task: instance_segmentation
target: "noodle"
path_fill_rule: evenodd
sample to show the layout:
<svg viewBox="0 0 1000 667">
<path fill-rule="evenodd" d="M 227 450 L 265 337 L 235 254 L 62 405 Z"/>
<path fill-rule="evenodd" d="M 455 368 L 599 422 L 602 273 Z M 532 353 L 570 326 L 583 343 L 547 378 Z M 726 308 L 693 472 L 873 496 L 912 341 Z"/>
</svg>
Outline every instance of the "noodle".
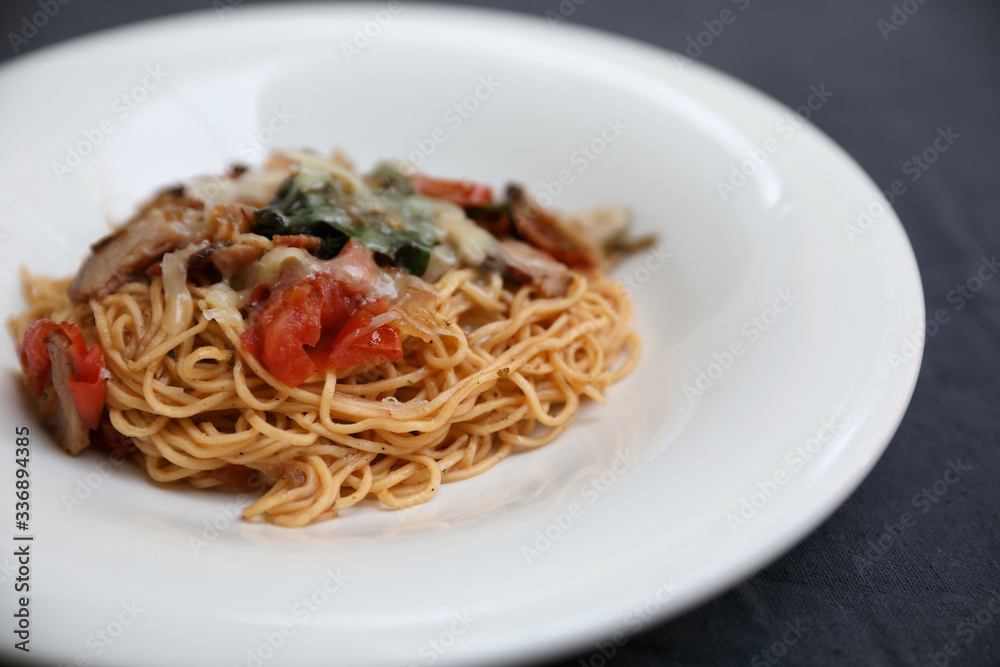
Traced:
<svg viewBox="0 0 1000 667">
<path fill-rule="evenodd" d="M 265 494 L 243 510 L 245 519 L 260 517 L 282 526 L 300 526 L 335 517 L 339 511 L 372 497 L 389 508 L 406 508 L 428 501 L 443 483 L 467 479 L 485 472 L 516 450 L 542 446 L 559 436 L 571 422 L 584 396 L 602 402 L 602 391 L 628 374 L 638 362 L 639 340 L 631 329 L 632 305 L 624 289 L 598 271 L 575 273 L 564 296 L 543 297 L 534 285 L 521 285 L 469 268 L 447 270 L 436 282 L 435 320 L 440 323 L 428 341 L 408 335 L 399 360 L 374 366 L 320 371 L 294 388 L 284 384 L 240 344 L 246 323 L 214 313 L 208 301 L 210 285 L 189 276 L 186 282 L 192 316 L 179 331 L 171 318 L 161 276 L 129 282 L 110 294 L 79 304 L 67 297 L 67 281 L 22 274 L 28 309 L 10 324 L 20 342 L 29 323 L 40 318 L 77 323 L 87 343 L 103 348 L 108 376 L 106 408 L 112 427 L 133 442 L 148 476 L 159 483 L 185 480 L 198 489 L 224 485 L 212 472 L 230 463 L 257 471 Z M 274 246 L 265 238 L 257 242 L 267 250 Z"/>
</svg>

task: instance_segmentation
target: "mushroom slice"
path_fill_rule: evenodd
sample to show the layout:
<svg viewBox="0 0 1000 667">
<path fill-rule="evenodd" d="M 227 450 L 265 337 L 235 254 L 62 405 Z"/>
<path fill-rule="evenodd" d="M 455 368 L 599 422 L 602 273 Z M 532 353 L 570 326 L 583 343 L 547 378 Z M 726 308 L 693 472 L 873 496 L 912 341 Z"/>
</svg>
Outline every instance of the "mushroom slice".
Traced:
<svg viewBox="0 0 1000 667">
<path fill-rule="evenodd" d="M 76 406 L 69 380 L 77 375 L 72 346 L 68 337 L 60 332 L 52 331 L 48 337 L 48 348 L 51 361 L 52 386 L 50 390 L 55 394 L 50 401 L 42 402 L 42 416 L 44 424 L 53 434 L 60 447 L 69 454 L 75 456 L 90 444 L 89 430 L 81 418 Z"/>
<path fill-rule="evenodd" d="M 69 287 L 69 297 L 76 302 L 83 302 L 110 294 L 170 251 L 204 240 L 210 236 L 210 227 L 206 222 L 202 204 L 185 196 L 182 189 L 164 190 L 143 207 L 135 217 L 124 226 L 93 245 L 91 251 Z"/>
<path fill-rule="evenodd" d="M 557 297 L 565 295 L 573 279 L 573 274 L 567 266 L 532 246 L 513 239 L 503 239 L 497 246 L 496 255 L 503 267 L 503 272 L 515 281 L 536 285 L 545 297 Z"/>
</svg>

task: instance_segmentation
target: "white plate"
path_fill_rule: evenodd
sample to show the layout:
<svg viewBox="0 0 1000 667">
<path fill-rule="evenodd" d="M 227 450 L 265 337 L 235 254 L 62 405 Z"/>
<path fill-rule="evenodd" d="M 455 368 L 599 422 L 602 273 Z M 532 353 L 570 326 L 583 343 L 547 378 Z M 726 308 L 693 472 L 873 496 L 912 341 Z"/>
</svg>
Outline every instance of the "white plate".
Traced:
<svg viewBox="0 0 1000 667">
<path fill-rule="evenodd" d="M 872 183 L 841 149 L 810 126 L 796 127 L 787 109 L 736 81 L 673 55 L 601 33 L 506 14 L 405 4 L 282 7 L 199 13 L 88 37 L 22 59 L 0 71 L 0 183 L 2 294 L 8 313 L 20 309 L 16 265 L 62 275 L 74 271 L 88 244 L 154 189 L 188 175 L 220 170 L 233 160 L 260 159 L 252 138 L 277 146 L 341 147 L 365 169 L 379 158 L 430 154 L 425 171 L 501 184 L 515 178 L 537 193 L 562 189 L 552 204 L 560 210 L 627 202 L 641 231 L 657 231 L 669 257 L 637 256 L 618 271 L 633 282 L 645 357 L 635 374 L 607 393 L 607 408 L 588 404 L 569 433 L 542 450 L 514 457 L 477 479 L 446 486 L 428 505 L 397 514 L 366 506 L 325 524 L 291 530 L 230 520 L 234 497 L 152 486 L 128 465 L 102 475 L 98 457 L 66 458 L 40 430 L 16 386 L 14 345 L 3 350 L 2 420 L 12 446 L 14 426 L 32 426 L 31 655 L 68 664 L 79 656 L 106 665 L 240 664 L 307 665 L 507 664 L 589 647 L 617 632 L 644 629 L 732 585 L 792 546 L 832 512 L 872 468 L 904 414 L 917 375 L 923 332 L 923 301 L 917 267 L 902 228 Z M 741 167 L 753 175 L 724 201 L 718 185 Z M 0 464 L 5 487 L 13 478 L 13 446 Z M 13 614 L 12 582 L 6 581 L 2 614 Z M 882 214 L 859 222 L 859 207 Z"/>
</svg>

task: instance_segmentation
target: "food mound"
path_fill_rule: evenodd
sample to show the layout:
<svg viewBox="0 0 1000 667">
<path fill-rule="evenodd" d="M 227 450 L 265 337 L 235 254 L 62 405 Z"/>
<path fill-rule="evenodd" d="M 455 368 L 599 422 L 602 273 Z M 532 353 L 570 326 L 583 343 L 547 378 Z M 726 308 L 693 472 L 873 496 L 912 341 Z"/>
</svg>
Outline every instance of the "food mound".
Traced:
<svg viewBox="0 0 1000 667">
<path fill-rule="evenodd" d="M 196 179 L 158 193 L 129 222 L 95 244 L 72 280 L 23 275 L 29 309 L 11 322 L 27 386 L 45 423 L 62 449 L 75 456 L 88 447 L 131 457 L 158 483 L 185 480 L 196 488 L 227 487 L 263 492 L 243 513 L 286 526 L 307 526 L 371 497 L 391 508 L 406 508 L 429 500 L 443 483 L 477 476 L 516 450 L 544 446 L 567 428 L 584 396 L 600 401 L 603 389 L 627 375 L 638 362 L 639 341 L 630 327 L 631 303 L 625 290 L 603 272 L 616 257 L 637 247 L 626 235 L 630 217 L 622 208 L 607 207 L 568 217 L 541 209 L 518 186 L 508 186 L 501 201 L 485 185 L 405 174 L 388 162 L 361 177 L 341 158 L 288 150 L 274 155 L 259 169 L 235 168 L 222 177 Z"/>
</svg>

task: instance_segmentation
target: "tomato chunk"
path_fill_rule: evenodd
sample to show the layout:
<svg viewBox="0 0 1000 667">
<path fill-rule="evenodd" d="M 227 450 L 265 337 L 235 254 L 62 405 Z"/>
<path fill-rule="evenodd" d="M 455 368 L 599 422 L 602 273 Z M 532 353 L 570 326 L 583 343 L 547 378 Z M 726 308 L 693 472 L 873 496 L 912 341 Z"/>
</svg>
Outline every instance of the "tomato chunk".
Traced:
<svg viewBox="0 0 1000 667">
<path fill-rule="evenodd" d="M 88 350 L 79 325 L 69 322 L 56 322 L 46 319 L 40 319 L 29 324 L 25 331 L 20 354 L 22 367 L 30 379 L 36 392 L 41 395 L 52 382 L 51 365 L 48 343 L 50 335 L 64 335 L 72 346 L 75 375 L 69 379 L 69 385 L 77 411 L 85 425 L 92 430 L 98 428 L 107 393 L 107 382 L 104 371 L 106 367 L 102 349 L 96 345 Z"/>
<path fill-rule="evenodd" d="M 330 368 L 345 368 L 362 365 L 374 365 L 393 361 L 402 357 L 402 347 L 398 329 L 389 323 L 376 327 L 371 326 L 374 317 L 388 309 L 388 304 L 381 299 L 377 302 L 367 304 L 359 309 L 343 327 L 333 343 L 329 356 Z"/>
<path fill-rule="evenodd" d="M 361 295 L 346 288 L 338 282 L 322 274 L 309 276 L 290 286 L 282 288 L 252 306 L 248 326 L 240 338 L 245 352 L 255 355 L 278 380 L 291 387 L 297 386 L 311 377 L 316 371 L 360 365 L 378 364 L 397 359 L 403 354 L 398 330 L 391 323 L 371 328 L 372 318 L 389 310 L 389 304 L 382 298 L 364 304 Z"/>
<path fill-rule="evenodd" d="M 461 207 L 490 205 L 493 200 L 491 188 L 488 186 L 467 181 L 439 179 L 418 174 L 414 174 L 409 177 L 417 193 L 427 197 L 449 201 Z"/>
<path fill-rule="evenodd" d="M 96 345 L 75 361 L 78 375 L 68 380 L 75 405 L 85 425 L 92 430 L 98 427 L 107 396 L 107 381 L 103 374 L 105 367 L 105 362 L 102 349 Z"/>
<path fill-rule="evenodd" d="M 278 379 L 290 386 L 296 386 L 310 377 L 315 369 L 304 346 L 314 346 L 319 341 L 321 334 L 322 293 L 306 280 L 286 290 L 277 293 L 268 305 L 262 316 L 261 359 Z"/>
</svg>

